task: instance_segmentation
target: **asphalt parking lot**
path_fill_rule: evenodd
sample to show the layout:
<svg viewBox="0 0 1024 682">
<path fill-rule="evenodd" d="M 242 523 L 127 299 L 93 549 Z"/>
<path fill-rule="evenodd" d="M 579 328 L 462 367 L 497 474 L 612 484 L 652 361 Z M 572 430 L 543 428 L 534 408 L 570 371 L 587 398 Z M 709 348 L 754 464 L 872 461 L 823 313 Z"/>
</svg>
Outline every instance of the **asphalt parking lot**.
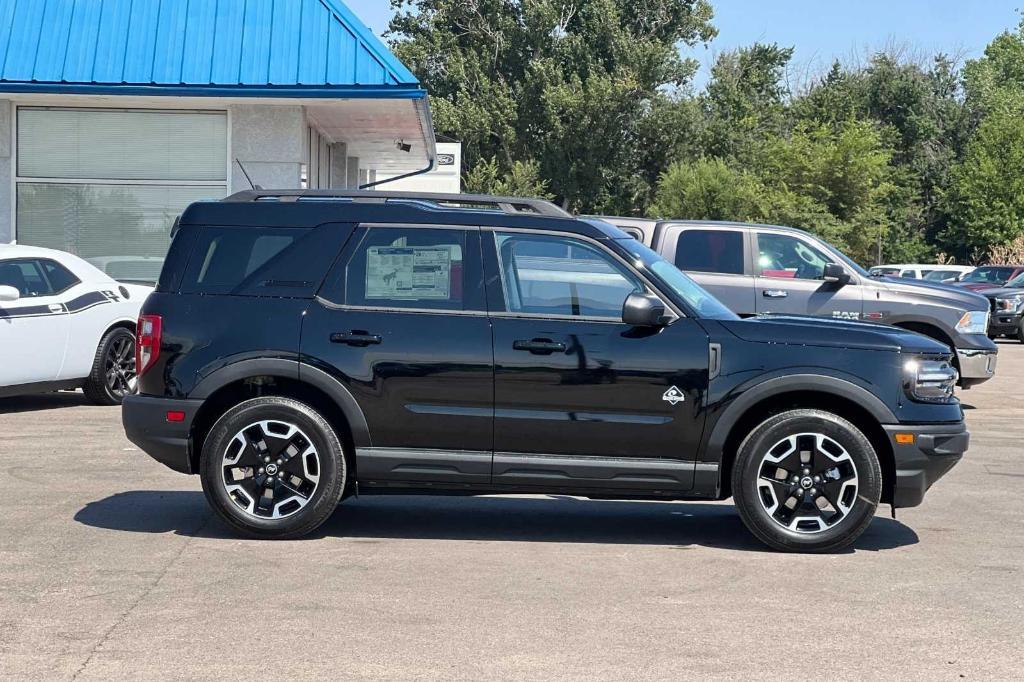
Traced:
<svg viewBox="0 0 1024 682">
<path fill-rule="evenodd" d="M 237 540 L 210 514 L 197 479 L 173 474 L 137 450 L 123 437 L 118 409 L 88 407 L 78 393 L 0 400 L 0 482 L 0 679 L 218 678 L 471 679 L 746 677 L 767 671 L 793 678 L 1006 679 L 1024 677 L 1024 447 L 1024 405 L 1017 394 L 1024 379 L 1024 346 L 1002 341 L 998 378 L 963 394 L 973 438 L 970 453 L 928 496 L 924 505 L 889 518 L 885 507 L 852 551 L 832 556 L 781 555 L 765 551 L 747 534 L 730 503 L 595 502 L 566 498 L 365 498 L 346 501 L 312 540 L 282 543 Z"/>
</svg>

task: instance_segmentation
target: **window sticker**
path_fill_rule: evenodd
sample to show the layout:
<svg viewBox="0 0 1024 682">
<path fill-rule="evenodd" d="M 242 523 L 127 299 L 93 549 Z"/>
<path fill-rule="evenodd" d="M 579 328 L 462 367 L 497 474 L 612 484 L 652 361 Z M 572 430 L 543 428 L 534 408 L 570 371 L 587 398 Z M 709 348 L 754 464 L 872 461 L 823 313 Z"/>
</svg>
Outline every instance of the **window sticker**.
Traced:
<svg viewBox="0 0 1024 682">
<path fill-rule="evenodd" d="M 452 246 L 409 247 L 380 246 L 367 249 L 366 299 L 450 299 Z"/>
</svg>

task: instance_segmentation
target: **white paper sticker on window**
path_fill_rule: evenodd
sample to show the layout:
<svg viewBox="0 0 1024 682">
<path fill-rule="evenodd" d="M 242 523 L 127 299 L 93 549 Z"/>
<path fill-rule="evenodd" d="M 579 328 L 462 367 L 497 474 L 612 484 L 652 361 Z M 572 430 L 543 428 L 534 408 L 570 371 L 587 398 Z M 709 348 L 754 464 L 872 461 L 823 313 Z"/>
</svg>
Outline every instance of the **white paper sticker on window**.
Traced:
<svg viewBox="0 0 1024 682">
<path fill-rule="evenodd" d="M 388 247 L 370 247 L 367 252 L 366 299 L 450 299 L 452 246 L 426 247 Z"/>
</svg>

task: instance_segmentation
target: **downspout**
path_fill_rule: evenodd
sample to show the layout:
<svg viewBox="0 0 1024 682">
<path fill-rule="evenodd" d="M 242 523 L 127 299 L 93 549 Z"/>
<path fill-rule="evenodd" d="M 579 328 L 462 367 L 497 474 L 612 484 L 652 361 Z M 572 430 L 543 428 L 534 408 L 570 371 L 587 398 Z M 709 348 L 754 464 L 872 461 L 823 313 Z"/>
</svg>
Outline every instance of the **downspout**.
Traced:
<svg viewBox="0 0 1024 682">
<path fill-rule="evenodd" d="M 428 164 L 425 168 L 394 177 L 365 184 L 360 186 L 359 190 L 366 190 L 390 182 L 413 177 L 431 172 L 435 168 L 437 152 L 436 147 L 436 141 L 429 102 L 424 91 L 424 97 L 420 101 L 422 108 L 421 128 L 424 134 L 424 140 L 427 144 L 426 149 L 428 156 Z"/>
<path fill-rule="evenodd" d="M 386 183 L 425 174 L 433 170 L 436 162 L 434 157 L 431 157 L 428 164 L 425 168 L 401 175 L 365 184 L 359 187 L 360 190 L 366 190 L 380 185 Z"/>
</svg>

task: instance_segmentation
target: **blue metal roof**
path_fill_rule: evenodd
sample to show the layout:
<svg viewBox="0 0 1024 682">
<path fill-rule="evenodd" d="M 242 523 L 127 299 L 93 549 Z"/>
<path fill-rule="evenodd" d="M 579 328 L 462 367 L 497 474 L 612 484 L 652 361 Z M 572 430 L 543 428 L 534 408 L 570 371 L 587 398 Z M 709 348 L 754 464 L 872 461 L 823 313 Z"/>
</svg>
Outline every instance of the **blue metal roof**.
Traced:
<svg viewBox="0 0 1024 682">
<path fill-rule="evenodd" d="M 416 78 L 340 0 L 0 0 L 0 92 L 29 92 L 308 97 L 426 97 Z"/>
</svg>

